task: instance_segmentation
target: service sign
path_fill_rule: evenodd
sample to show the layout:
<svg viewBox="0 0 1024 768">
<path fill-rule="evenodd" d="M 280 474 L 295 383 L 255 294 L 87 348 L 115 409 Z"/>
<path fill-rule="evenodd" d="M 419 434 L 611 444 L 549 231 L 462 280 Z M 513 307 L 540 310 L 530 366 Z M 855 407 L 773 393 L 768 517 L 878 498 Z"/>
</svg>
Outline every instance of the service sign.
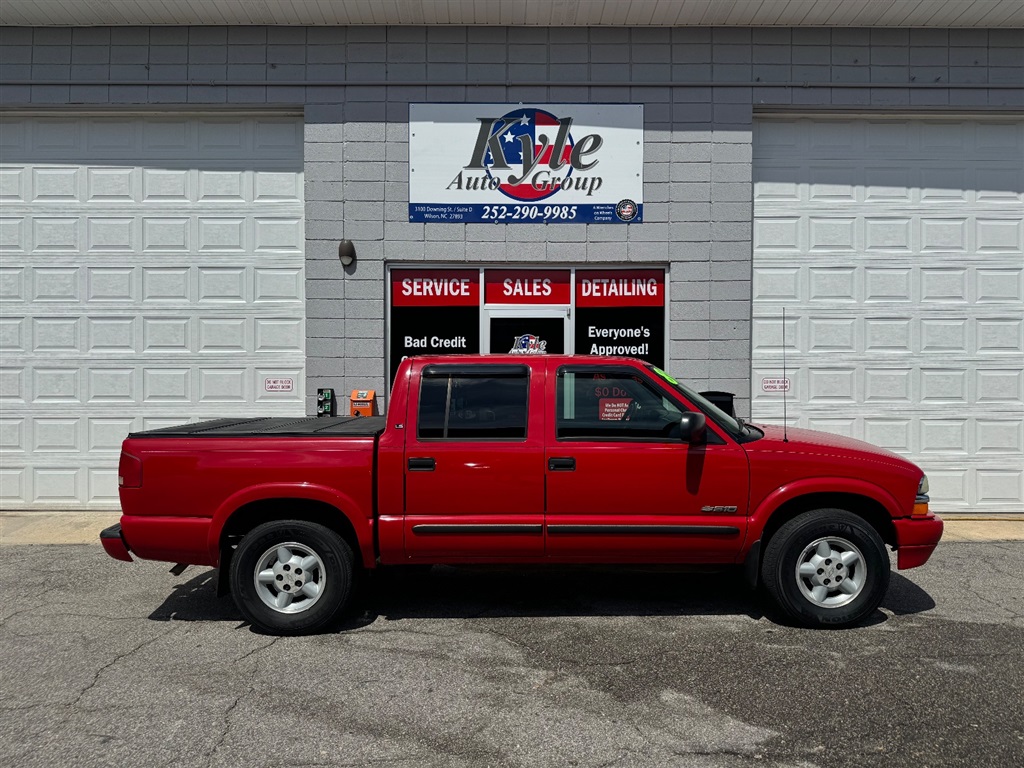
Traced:
<svg viewBox="0 0 1024 768">
<path fill-rule="evenodd" d="M 410 186 L 409 221 L 418 222 L 459 223 L 480 222 L 511 223 L 640 223 L 643 219 L 643 106 L 616 104 L 431 104 L 410 104 Z"/>
<path fill-rule="evenodd" d="M 391 273 L 390 350 L 390 370 L 393 378 L 403 358 L 415 355 L 479 353 L 480 349 L 480 275 L 478 269 L 396 270 Z"/>
</svg>

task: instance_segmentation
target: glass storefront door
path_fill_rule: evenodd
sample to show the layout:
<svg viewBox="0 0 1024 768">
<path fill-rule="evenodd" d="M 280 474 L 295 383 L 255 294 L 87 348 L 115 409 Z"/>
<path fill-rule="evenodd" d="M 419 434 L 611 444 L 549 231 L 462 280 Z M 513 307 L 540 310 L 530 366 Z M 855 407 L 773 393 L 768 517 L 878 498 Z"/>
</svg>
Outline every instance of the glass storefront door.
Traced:
<svg viewBox="0 0 1024 768">
<path fill-rule="evenodd" d="M 564 354 L 570 349 L 568 307 L 552 308 L 523 307 L 521 308 L 485 309 L 483 349 L 492 354 Z"/>
</svg>

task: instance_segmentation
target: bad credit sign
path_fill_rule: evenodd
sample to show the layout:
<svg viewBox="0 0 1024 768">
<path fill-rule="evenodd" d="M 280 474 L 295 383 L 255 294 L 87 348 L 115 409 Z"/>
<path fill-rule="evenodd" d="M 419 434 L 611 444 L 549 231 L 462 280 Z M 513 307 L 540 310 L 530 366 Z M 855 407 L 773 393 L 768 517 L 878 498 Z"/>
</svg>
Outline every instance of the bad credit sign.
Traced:
<svg viewBox="0 0 1024 768">
<path fill-rule="evenodd" d="M 410 104 L 409 130 L 410 180 L 409 220 L 417 222 L 574 223 L 640 223 L 643 218 L 643 105 L 607 104 L 434 104 Z"/>
<path fill-rule="evenodd" d="M 412 355 L 478 353 L 480 349 L 480 270 L 443 269 L 439 270 L 420 270 L 395 270 L 391 274 L 390 348 L 389 352 L 390 370 L 392 378 L 403 359 Z"/>
</svg>

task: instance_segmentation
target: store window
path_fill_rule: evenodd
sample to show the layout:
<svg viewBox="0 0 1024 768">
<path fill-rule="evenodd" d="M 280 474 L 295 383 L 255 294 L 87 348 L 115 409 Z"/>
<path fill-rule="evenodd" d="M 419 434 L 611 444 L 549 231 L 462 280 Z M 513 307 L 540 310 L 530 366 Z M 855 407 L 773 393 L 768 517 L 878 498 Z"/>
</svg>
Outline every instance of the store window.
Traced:
<svg viewBox="0 0 1024 768">
<path fill-rule="evenodd" d="M 522 268 L 488 267 L 475 269 L 394 267 L 390 272 L 388 364 L 392 381 L 402 360 L 414 355 L 489 354 L 582 354 L 639 358 L 662 368 L 665 364 L 666 278 L 664 269 L 604 268 Z"/>
<path fill-rule="evenodd" d="M 480 353 L 480 270 L 395 270 L 391 272 L 391 295 L 389 321 L 389 368 L 392 381 L 401 361 L 407 357 L 418 355 L 469 354 Z"/>
</svg>

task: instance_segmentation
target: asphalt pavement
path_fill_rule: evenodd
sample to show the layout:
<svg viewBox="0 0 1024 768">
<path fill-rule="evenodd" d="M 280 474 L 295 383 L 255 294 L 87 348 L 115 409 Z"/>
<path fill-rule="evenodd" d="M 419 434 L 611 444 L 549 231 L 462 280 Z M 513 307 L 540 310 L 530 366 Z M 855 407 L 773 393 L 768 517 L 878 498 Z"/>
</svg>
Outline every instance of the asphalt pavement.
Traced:
<svg viewBox="0 0 1024 768">
<path fill-rule="evenodd" d="M 386 574 L 367 583 L 357 616 L 335 633 L 304 638 L 272 638 L 246 626 L 229 598 L 216 598 L 212 571 L 192 566 L 177 578 L 161 563 L 113 561 L 96 545 L 5 545 L 0 548 L 0 765 L 7 766 L 479 766 L 887 766 L 1010 766 L 1024 764 L 1024 594 L 1019 587 L 1024 541 L 944 542 L 924 568 L 894 574 L 884 605 L 865 626 L 845 631 L 803 630 L 767 618 L 735 574 L 665 572 L 657 569 L 564 568 L 531 570 L 436 567 L 428 573 Z"/>
</svg>

